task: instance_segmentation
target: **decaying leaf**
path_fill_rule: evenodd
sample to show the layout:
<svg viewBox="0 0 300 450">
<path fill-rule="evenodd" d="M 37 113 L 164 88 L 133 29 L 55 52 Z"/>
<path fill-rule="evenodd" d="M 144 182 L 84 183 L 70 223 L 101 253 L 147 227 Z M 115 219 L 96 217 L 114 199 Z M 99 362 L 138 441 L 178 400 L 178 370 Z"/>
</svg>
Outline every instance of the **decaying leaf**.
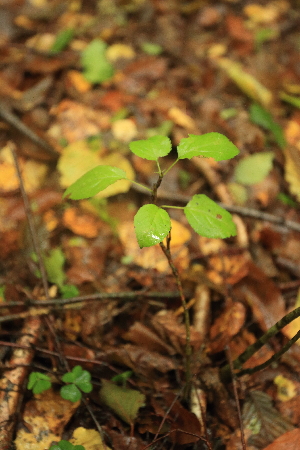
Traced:
<svg viewBox="0 0 300 450">
<path fill-rule="evenodd" d="M 32 450 L 43 450 L 50 447 L 52 441 L 59 441 L 65 426 L 79 406 L 79 402 L 73 403 L 63 399 L 59 394 L 51 389 L 41 394 L 36 395 L 34 399 L 29 401 L 26 405 L 23 418 L 26 428 L 22 428 L 18 430 L 15 442 L 17 450 L 24 450 L 24 448 L 29 448 Z"/>
<path fill-rule="evenodd" d="M 279 436 L 288 431 L 292 430 L 293 426 L 282 416 L 277 411 L 272 405 L 272 400 L 266 393 L 259 391 L 252 391 L 243 408 L 243 420 L 245 428 L 251 431 L 251 435 L 248 440 L 248 444 L 257 446 L 259 448 L 263 448 Z"/>
<path fill-rule="evenodd" d="M 100 396 L 101 400 L 115 412 L 122 419 L 131 426 L 133 424 L 137 416 L 139 408 L 145 405 L 145 395 L 136 390 L 124 388 L 106 380 L 102 380 L 102 386 L 100 390 Z"/>
<path fill-rule="evenodd" d="M 236 302 L 229 305 L 223 313 L 217 318 L 210 331 L 210 340 L 209 351 L 213 353 L 218 352 L 223 350 L 232 337 L 236 335 L 240 330 L 244 324 L 246 315 L 246 309 L 244 305 L 240 302 Z"/>
<path fill-rule="evenodd" d="M 298 450 L 299 446 L 300 438 L 300 428 L 295 429 L 287 432 L 283 434 L 279 437 L 272 443 L 266 447 L 265 446 L 264 450 Z"/>
</svg>

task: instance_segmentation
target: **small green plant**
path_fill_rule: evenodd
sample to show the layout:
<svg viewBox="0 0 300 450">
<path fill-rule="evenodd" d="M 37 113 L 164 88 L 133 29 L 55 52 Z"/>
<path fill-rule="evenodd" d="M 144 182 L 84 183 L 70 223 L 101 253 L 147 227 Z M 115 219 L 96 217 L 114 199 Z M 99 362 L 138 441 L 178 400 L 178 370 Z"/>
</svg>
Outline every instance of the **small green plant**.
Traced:
<svg viewBox="0 0 300 450">
<path fill-rule="evenodd" d="M 62 440 L 56 444 L 52 445 L 49 450 L 85 450 L 85 447 L 81 445 L 74 445 L 68 441 L 64 440 Z"/>
<path fill-rule="evenodd" d="M 34 394 L 39 394 L 51 388 L 52 383 L 50 377 L 42 373 L 38 372 L 32 372 L 29 377 L 29 380 L 27 385 L 27 389 L 32 390 Z"/>
<path fill-rule="evenodd" d="M 169 154 L 172 148 L 170 139 L 165 136 L 154 136 L 144 140 L 131 142 L 130 149 L 134 154 L 144 159 L 156 162 L 158 178 L 156 182 L 151 188 L 131 180 L 151 193 L 151 203 L 142 206 L 137 212 L 134 218 L 134 224 L 136 236 L 140 248 L 153 246 L 158 243 L 165 255 L 176 281 L 183 307 L 186 333 L 186 380 L 188 386 L 191 376 L 191 369 L 190 365 L 191 359 L 190 326 L 189 312 L 186 303 L 179 274 L 173 262 L 170 250 L 171 234 L 171 221 L 167 210 L 171 208 L 182 209 L 191 227 L 200 235 L 211 238 L 225 238 L 236 235 L 236 228 L 231 215 L 204 194 L 195 194 L 185 207 L 167 205 L 157 206 L 157 192 L 163 179 L 179 160 L 195 157 L 211 157 L 218 161 L 230 159 L 236 156 L 239 152 L 236 146 L 220 133 L 211 132 L 200 136 L 191 134 L 188 138 L 182 139 L 177 148 L 178 157 L 168 168 L 162 169 L 159 160 Z M 69 187 L 65 192 L 63 196 L 76 200 L 92 197 L 112 184 L 122 179 L 128 179 L 124 170 L 117 167 L 105 165 L 100 165 L 90 170 Z"/>
<path fill-rule="evenodd" d="M 75 402 L 81 399 L 82 395 L 81 391 L 87 393 L 92 392 L 91 375 L 89 371 L 83 370 L 81 366 L 78 365 L 73 368 L 71 372 L 66 373 L 62 378 L 62 381 L 66 383 L 71 383 L 62 387 L 60 391 L 61 397 L 72 402 Z"/>
<path fill-rule="evenodd" d="M 122 386 L 124 389 L 126 386 L 127 380 L 132 376 L 133 372 L 131 371 L 126 371 L 117 375 L 112 378 L 111 377 L 111 381 Z"/>
<path fill-rule="evenodd" d="M 164 136 L 155 136 L 145 140 L 135 141 L 130 144 L 131 151 L 142 158 L 156 161 L 158 170 L 158 181 L 152 188 L 142 186 L 151 192 L 153 200 L 151 204 L 142 206 L 137 213 L 134 220 L 135 229 L 138 242 L 141 248 L 151 246 L 163 241 L 170 231 L 171 223 L 169 215 L 164 209 L 180 207 L 165 205 L 160 207 L 156 206 L 156 193 L 163 178 L 180 159 L 190 159 L 195 156 L 202 157 L 212 157 L 217 161 L 231 159 L 239 153 L 237 147 L 224 136 L 218 133 L 209 133 L 199 136 L 191 134 L 188 138 L 182 139 L 177 149 L 178 157 L 174 163 L 166 169 L 162 170 L 159 163 L 159 158 L 166 156 L 171 152 L 171 142 L 169 138 Z M 198 194 L 193 197 L 183 209 L 188 221 L 197 233 L 210 238 L 224 238 L 236 235 L 235 225 L 229 213 L 203 194 Z M 92 197 L 120 179 L 127 179 L 126 174 L 122 169 L 116 167 L 100 165 L 90 170 L 69 187 L 63 195 L 76 200 Z M 133 181 L 132 183 L 140 184 Z"/>
<path fill-rule="evenodd" d="M 73 368 L 72 371 L 65 374 L 61 378 L 63 382 L 68 384 L 62 387 L 60 391 L 61 397 L 72 402 L 75 402 L 81 399 L 82 395 L 81 391 L 85 393 L 88 393 L 92 391 L 91 376 L 90 372 L 83 370 L 81 366 L 78 365 Z M 27 389 L 32 390 L 34 394 L 39 394 L 51 388 L 52 384 L 50 377 L 40 372 L 32 372 L 29 377 L 29 380 L 27 385 Z"/>
</svg>

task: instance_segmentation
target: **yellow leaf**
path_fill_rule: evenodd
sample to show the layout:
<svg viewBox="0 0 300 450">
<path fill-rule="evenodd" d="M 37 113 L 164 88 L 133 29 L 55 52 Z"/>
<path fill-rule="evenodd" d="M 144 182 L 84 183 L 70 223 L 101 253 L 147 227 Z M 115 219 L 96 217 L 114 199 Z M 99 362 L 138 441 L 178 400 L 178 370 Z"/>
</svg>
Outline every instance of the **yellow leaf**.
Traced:
<svg viewBox="0 0 300 450">
<path fill-rule="evenodd" d="M 118 140 L 122 142 L 129 142 L 136 137 L 138 132 L 137 129 L 136 125 L 133 120 L 129 119 L 119 119 L 121 120 L 116 120 L 112 125 L 112 132 L 114 137 Z"/>
<path fill-rule="evenodd" d="M 117 152 L 109 154 L 108 156 L 102 157 L 94 151 L 90 150 L 86 141 L 78 141 L 71 144 L 65 148 L 58 162 L 58 169 L 61 175 L 60 179 L 60 183 L 63 188 L 65 188 L 69 186 L 88 171 L 99 165 L 108 165 L 115 166 L 122 169 L 126 172 L 128 179 L 118 181 L 97 194 L 98 197 L 104 198 L 121 193 L 127 192 L 130 187 L 130 180 L 134 179 L 134 171 L 128 160 Z"/>
<path fill-rule="evenodd" d="M 176 124 L 185 128 L 189 130 L 195 130 L 196 126 L 194 120 L 184 112 L 177 107 L 173 107 L 169 109 L 168 114 L 169 118 Z"/>
<path fill-rule="evenodd" d="M 103 444 L 100 434 L 98 431 L 91 429 L 86 429 L 82 427 L 78 427 L 80 428 L 75 429 L 73 433 L 73 437 L 69 441 L 74 445 L 81 445 L 85 447 L 85 450 L 112 450 L 107 445 Z"/>
<path fill-rule="evenodd" d="M 290 380 L 281 375 L 279 375 L 274 378 L 274 382 L 277 386 L 277 398 L 282 401 L 287 401 L 291 399 L 297 395 L 295 384 Z"/>
<path fill-rule="evenodd" d="M 134 50 L 131 46 L 125 44 L 119 43 L 117 43 L 112 45 L 108 48 L 106 52 L 106 56 L 109 61 L 114 62 L 119 59 L 133 59 L 136 55 L 135 51 Z"/>
<path fill-rule="evenodd" d="M 15 445 L 17 450 L 41 450 L 48 449 L 53 441 L 59 441 L 61 437 L 64 428 L 78 407 L 80 402 L 73 403 L 62 398 L 59 393 L 55 392 L 51 389 L 35 396 L 35 398 L 27 402 L 23 416 L 24 423 L 27 425 L 27 428 L 18 430 Z"/>
<path fill-rule="evenodd" d="M 278 20 L 281 14 L 287 11 L 290 7 L 287 1 L 283 0 L 278 0 L 280 1 L 275 1 L 271 2 L 265 6 L 253 3 L 248 5 L 244 7 L 244 12 L 253 23 L 258 24 L 266 24 L 264 25 L 270 24 Z"/>
<path fill-rule="evenodd" d="M 265 107 L 268 108 L 272 101 L 272 93 L 256 79 L 251 75 L 244 70 L 241 64 L 238 63 L 227 58 L 218 58 L 217 63 L 236 84 L 244 93 L 254 100 L 260 103 Z"/>
<path fill-rule="evenodd" d="M 284 152 L 285 156 L 285 179 L 289 184 L 290 192 L 296 196 L 300 202 L 300 126 L 297 121 L 291 120 L 286 127 L 285 132 L 286 139 L 289 145 L 285 148 Z"/>
</svg>

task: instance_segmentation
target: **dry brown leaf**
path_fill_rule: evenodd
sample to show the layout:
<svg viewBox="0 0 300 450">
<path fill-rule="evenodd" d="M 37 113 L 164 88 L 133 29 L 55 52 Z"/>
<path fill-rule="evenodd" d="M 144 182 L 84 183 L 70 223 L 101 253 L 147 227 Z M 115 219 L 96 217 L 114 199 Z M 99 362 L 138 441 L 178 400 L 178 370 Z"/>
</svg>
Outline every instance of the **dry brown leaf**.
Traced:
<svg viewBox="0 0 300 450">
<path fill-rule="evenodd" d="M 285 315 L 285 303 L 280 290 L 272 280 L 267 277 L 263 271 L 256 266 L 250 261 L 248 261 L 248 274 L 233 288 L 237 290 L 236 295 L 240 298 L 244 297 L 252 309 L 256 319 L 263 331 L 266 331 Z"/>
<path fill-rule="evenodd" d="M 300 428 L 295 429 L 287 432 L 282 435 L 278 438 L 272 443 L 263 449 L 264 450 L 299 450 L 300 434 Z"/>
<path fill-rule="evenodd" d="M 229 305 L 225 310 L 216 320 L 211 328 L 210 333 L 210 338 L 209 351 L 212 353 L 216 353 L 223 350 L 226 345 L 230 342 L 231 338 L 237 334 L 241 329 L 245 322 L 246 313 L 246 309 L 244 305 L 240 302 L 236 302 Z"/>
<path fill-rule="evenodd" d="M 179 322 L 177 315 L 173 311 L 167 310 L 162 310 L 153 317 L 151 322 L 153 326 L 162 338 L 164 340 L 171 343 L 176 351 L 179 353 L 184 353 L 185 349 L 186 341 L 186 332 L 185 325 Z M 202 343 L 202 334 L 197 332 L 192 325 L 190 328 L 190 342 L 193 347 L 199 348 Z"/>
<path fill-rule="evenodd" d="M 99 233 L 102 223 L 101 221 L 91 214 L 83 213 L 77 208 L 72 207 L 65 210 L 63 216 L 63 222 L 64 226 L 72 231 L 75 235 L 83 236 L 88 238 L 92 238 L 96 237 Z"/>
<path fill-rule="evenodd" d="M 91 89 L 92 85 L 92 84 L 87 81 L 84 77 L 82 73 L 76 70 L 72 70 L 68 71 L 66 76 L 67 80 L 78 92 L 83 93 L 87 92 Z"/>
</svg>

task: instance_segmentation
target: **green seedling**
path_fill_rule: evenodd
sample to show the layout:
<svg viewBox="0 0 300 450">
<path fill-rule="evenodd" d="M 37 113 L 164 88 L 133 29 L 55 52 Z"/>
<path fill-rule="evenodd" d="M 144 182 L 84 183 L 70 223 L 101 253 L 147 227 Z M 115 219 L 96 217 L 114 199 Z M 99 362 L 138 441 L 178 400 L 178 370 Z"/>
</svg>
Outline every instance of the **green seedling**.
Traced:
<svg viewBox="0 0 300 450">
<path fill-rule="evenodd" d="M 190 159 L 195 156 L 202 157 L 212 157 L 218 161 L 232 158 L 239 153 L 238 148 L 224 136 L 218 133 L 209 133 L 201 136 L 191 135 L 187 138 L 182 139 L 178 147 L 178 158 L 168 169 L 162 170 L 159 163 L 159 158 L 166 156 L 171 152 L 171 140 L 164 136 L 155 136 L 145 140 L 132 142 L 129 147 L 133 153 L 145 159 L 156 161 L 158 169 L 159 184 L 168 171 L 181 159 Z M 224 238 L 236 235 L 236 230 L 230 214 L 203 194 L 194 196 L 183 209 L 189 223 L 196 232 L 204 236 L 212 238 Z M 159 207 L 154 203 L 142 206 L 138 211 L 135 217 L 134 222 L 137 239 L 141 248 L 154 245 L 163 241 L 170 231 L 171 227 L 171 221 L 166 209 L 179 207 L 164 205 Z M 117 181 L 123 179 L 127 179 L 126 172 L 116 167 L 103 165 L 93 168 L 81 177 L 66 190 L 64 196 L 77 200 L 91 197 Z M 142 186 L 146 189 L 153 193 L 149 187 Z M 156 196 L 157 186 L 154 193 Z"/>
<path fill-rule="evenodd" d="M 191 363 L 190 324 L 189 313 L 186 303 L 179 274 L 173 262 L 170 250 L 171 232 L 171 220 L 167 211 L 171 208 L 182 209 L 191 227 L 200 235 L 211 238 L 227 238 L 236 235 L 236 228 L 231 215 L 204 194 L 194 195 L 185 207 L 167 205 L 157 206 L 157 192 L 163 179 L 179 160 L 195 157 L 211 157 L 218 161 L 230 159 L 236 156 L 239 152 L 236 146 L 220 133 L 211 132 L 200 136 L 192 134 L 181 140 L 177 148 L 177 158 L 167 169 L 162 169 L 159 159 L 165 157 L 171 152 L 172 146 L 170 139 L 162 135 L 153 136 L 145 140 L 130 142 L 130 150 L 136 155 L 147 160 L 156 161 L 158 178 L 152 188 L 141 185 L 135 181 L 129 180 L 130 182 L 135 183 L 151 193 L 152 202 L 141 207 L 137 212 L 134 218 L 135 233 L 140 248 L 153 246 L 159 244 L 167 259 L 177 284 L 184 312 L 186 335 L 186 380 L 188 385 L 191 378 Z M 128 179 L 125 171 L 115 167 L 102 165 L 94 168 L 82 176 L 65 191 L 64 196 L 76 200 L 92 197 L 120 179 Z M 166 237 L 166 244 L 163 242 Z"/>
<path fill-rule="evenodd" d="M 91 379 L 91 374 L 87 371 L 82 369 L 82 367 L 78 365 L 73 368 L 71 372 L 66 373 L 62 378 L 63 382 L 68 384 L 62 387 L 60 391 L 61 397 L 72 402 L 76 402 L 82 398 L 82 392 L 87 393 L 92 392 L 92 385 L 90 381 Z"/>
<path fill-rule="evenodd" d="M 29 377 L 29 380 L 27 385 L 27 389 L 32 390 L 34 394 L 39 394 L 51 388 L 52 383 L 50 377 L 42 373 L 38 372 L 32 372 Z"/>
<path fill-rule="evenodd" d="M 81 391 L 85 393 L 88 393 L 92 391 L 91 376 L 90 372 L 82 369 L 80 365 L 74 367 L 72 371 L 67 373 L 62 376 L 62 381 L 69 384 L 62 387 L 60 391 L 61 398 L 75 402 L 81 399 L 82 395 Z M 51 388 L 52 384 L 50 377 L 40 372 L 32 372 L 29 377 L 29 380 L 27 385 L 27 389 L 32 390 L 34 394 L 39 394 Z"/>
<path fill-rule="evenodd" d="M 122 385 L 123 389 L 124 388 L 126 387 L 126 383 L 128 379 L 132 376 L 133 372 L 131 371 L 126 371 L 122 373 L 115 376 L 111 379 L 111 381 L 117 384 Z"/>
</svg>

